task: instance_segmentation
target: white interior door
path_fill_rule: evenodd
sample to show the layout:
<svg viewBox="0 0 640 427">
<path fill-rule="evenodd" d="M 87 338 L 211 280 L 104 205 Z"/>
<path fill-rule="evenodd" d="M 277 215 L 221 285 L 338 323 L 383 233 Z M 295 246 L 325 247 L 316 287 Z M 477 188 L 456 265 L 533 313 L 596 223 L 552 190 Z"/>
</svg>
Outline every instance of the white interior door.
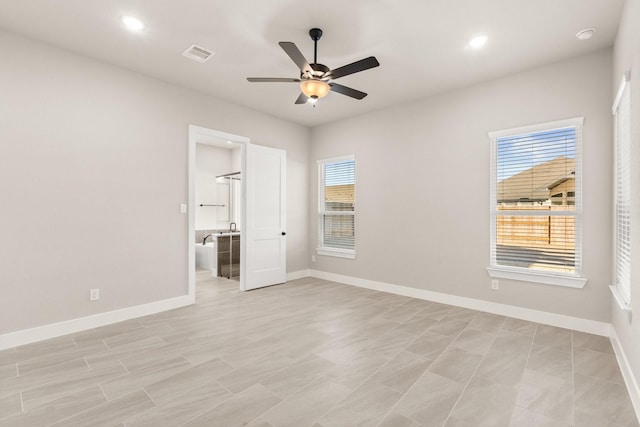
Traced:
<svg viewBox="0 0 640 427">
<path fill-rule="evenodd" d="M 246 150 L 246 221 L 244 229 L 244 233 L 246 255 L 242 258 L 245 265 L 244 291 L 286 282 L 286 151 L 247 143 Z"/>
</svg>

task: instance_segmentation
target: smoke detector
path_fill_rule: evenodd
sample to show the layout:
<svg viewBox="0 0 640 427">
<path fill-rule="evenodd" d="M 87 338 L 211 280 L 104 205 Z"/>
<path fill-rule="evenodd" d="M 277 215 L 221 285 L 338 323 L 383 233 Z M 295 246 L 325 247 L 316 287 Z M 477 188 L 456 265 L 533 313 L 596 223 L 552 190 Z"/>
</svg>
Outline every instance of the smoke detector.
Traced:
<svg viewBox="0 0 640 427">
<path fill-rule="evenodd" d="M 596 30 L 595 28 L 587 28 L 580 31 L 576 34 L 576 38 L 580 40 L 587 40 L 591 38 L 594 34 Z"/>
<path fill-rule="evenodd" d="M 194 44 L 189 47 L 183 52 L 183 56 L 189 58 L 198 62 L 203 63 L 209 59 L 210 57 L 214 55 L 214 52 L 200 46 Z"/>
</svg>

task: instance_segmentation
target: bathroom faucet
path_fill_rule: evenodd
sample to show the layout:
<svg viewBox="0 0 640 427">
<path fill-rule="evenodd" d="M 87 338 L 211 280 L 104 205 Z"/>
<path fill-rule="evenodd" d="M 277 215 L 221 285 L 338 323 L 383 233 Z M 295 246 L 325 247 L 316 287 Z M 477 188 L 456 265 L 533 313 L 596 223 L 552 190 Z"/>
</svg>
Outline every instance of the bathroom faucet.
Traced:
<svg viewBox="0 0 640 427">
<path fill-rule="evenodd" d="M 202 243 L 203 247 L 205 244 L 207 239 L 213 235 L 214 234 L 210 234 L 206 236 L 205 236 Z"/>
<path fill-rule="evenodd" d="M 231 222 L 230 224 L 229 231 L 232 232 L 236 232 L 237 230 L 237 224 L 235 222 Z"/>
</svg>

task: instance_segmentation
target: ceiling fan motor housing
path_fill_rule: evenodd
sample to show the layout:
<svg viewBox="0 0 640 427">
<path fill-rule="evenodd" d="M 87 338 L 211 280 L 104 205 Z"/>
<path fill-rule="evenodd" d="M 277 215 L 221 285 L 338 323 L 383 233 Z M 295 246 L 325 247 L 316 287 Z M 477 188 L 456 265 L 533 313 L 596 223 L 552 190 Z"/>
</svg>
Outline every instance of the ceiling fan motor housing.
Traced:
<svg viewBox="0 0 640 427">
<path fill-rule="evenodd" d="M 301 79 L 316 79 L 328 81 L 330 78 L 329 71 L 330 73 L 330 68 L 323 64 L 313 63 L 309 65 L 313 71 L 312 72 L 306 71 L 301 73 Z"/>
</svg>

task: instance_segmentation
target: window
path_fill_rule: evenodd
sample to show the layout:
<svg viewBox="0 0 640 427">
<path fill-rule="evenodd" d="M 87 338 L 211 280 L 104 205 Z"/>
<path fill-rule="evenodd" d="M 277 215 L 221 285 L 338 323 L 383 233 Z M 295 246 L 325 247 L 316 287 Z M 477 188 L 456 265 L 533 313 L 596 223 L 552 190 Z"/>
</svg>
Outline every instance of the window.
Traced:
<svg viewBox="0 0 640 427">
<path fill-rule="evenodd" d="M 630 175 L 630 112 L 631 108 L 629 82 L 629 75 L 625 74 L 612 109 L 615 116 L 615 150 L 616 154 L 615 173 L 616 182 L 615 193 L 615 251 L 616 258 L 614 295 L 623 308 L 630 308 L 630 274 L 631 250 L 630 234 L 631 226 L 630 222 L 631 218 L 630 212 L 631 202 Z"/>
<path fill-rule="evenodd" d="M 489 133 L 492 146 L 491 189 L 491 241 L 489 275 L 496 277 L 574 287 L 583 287 L 586 281 L 581 276 L 581 153 L 582 117 L 534 126 Z"/>
<path fill-rule="evenodd" d="M 337 158 L 318 161 L 318 244 L 317 253 L 321 255 L 327 255 L 348 258 L 355 258 L 355 160 L 353 156 Z"/>
</svg>

